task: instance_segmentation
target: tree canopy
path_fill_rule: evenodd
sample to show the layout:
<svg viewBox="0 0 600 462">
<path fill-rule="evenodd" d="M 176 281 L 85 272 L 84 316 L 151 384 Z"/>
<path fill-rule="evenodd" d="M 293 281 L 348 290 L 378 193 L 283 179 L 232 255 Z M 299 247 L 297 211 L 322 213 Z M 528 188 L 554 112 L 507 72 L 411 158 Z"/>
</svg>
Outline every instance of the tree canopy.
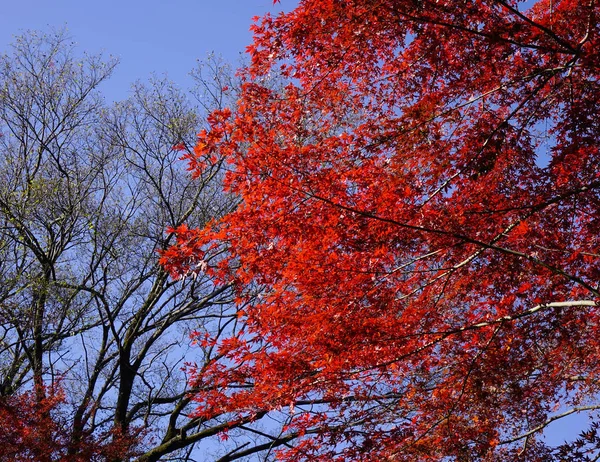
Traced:
<svg viewBox="0 0 600 462">
<path fill-rule="evenodd" d="M 227 161 L 226 189 L 241 198 L 236 210 L 202 228 L 177 227 L 177 244 L 163 253 L 163 263 L 175 277 L 208 274 L 236 285 L 242 331 L 224 341 L 198 332 L 199 345 L 219 347 L 221 358 L 196 369 L 192 381 L 199 414 L 208 417 L 225 411 L 248 417 L 266 412 L 284 413 L 278 456 L 290 460 L 548 460 L 594 454 L 596 426 L 580 441 L 559 449 L 547 448 L 541 436 L 545 428 L 564 415 L 599 409 L 600 173 L 599 6 L 596 1 L 541 0 L 534 3 L 511 0 L 301 0 L 294 11 L 255 22 L 250 65 L 241 72 L 245 81 L 236 107 L 214 112 L 187 161 L 196 177 L 219 162 Z M 279 75 L 278 85 L 264 81 Z"/>
<path fill-rule="evenodd" d="M 208 419 L 194 414 L 185 362 L 192 361 L 200 367 L 217 355 L 214 349 L 191 353 L 191 330 L 203 330 L 218 338 L 239 330 L 230 284 L 217 285 L 207 274 L 183 281 L 173 281 L 159 264 L 157 250 L 166 249 L 175 239 L 165 228 L 185 222 L 198 228 L 232 210 L 238 199 L 221 191 L 222 168 L 219 162 L 192 180 L 179 160 L 186 146 L 192 146 L 207 112 L 235 98 L 236 80 L 219 59 L 213 56 L 194 71 L 193 95 L 161 76 L 134 83 L 128 99 L 112 104 L 106 102 L 101 89 L 117 64 L 116 59 L 80 53 L 65 31 L 43 33 L 29 31 L 16 38 L 10 50 L 0 56 L 0 461 L 48 461 L 189 460 L 209 452 L 215 459 L 234 460 L 232 444 L 217 439 L 221 432 L 239 427 L 246 453 L 261 452 L 263 442 L 252 431 L 258 418 L 239 420 L 234 424 L 230 415 L 214 414 Z"/>
</svg>

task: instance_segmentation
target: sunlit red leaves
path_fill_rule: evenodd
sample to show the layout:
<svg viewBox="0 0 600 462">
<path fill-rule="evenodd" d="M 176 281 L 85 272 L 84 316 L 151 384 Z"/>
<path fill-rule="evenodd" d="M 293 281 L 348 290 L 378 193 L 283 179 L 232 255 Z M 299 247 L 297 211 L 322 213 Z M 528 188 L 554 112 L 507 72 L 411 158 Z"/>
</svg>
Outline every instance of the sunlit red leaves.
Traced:
<svg viewBox="0 0 600 462">
<path fill-rule="evenodd" d="M 176 229 L 177 244 L 163 254 L 163 261 L 174 275 L 185 275 L 203 260 L 208 245 L 226 245 L 228 252 L 217 273 L 224 281 L 237 280 L 240 299 L 244 301 L 245 337 L 226 340 L 220 347 L 226 359 L 195 375 L 200 412 L 226 411 L 253 412 L 287 407 L 292 402 L 317 400 L 323 422 L 302 424 L 305 412 L 296 404 L 292 420 L 310 436 L 282 455 L 293 460 L 386 460 L 461 460 L 515 457 L 510 441 L 545 423 L 560 396 L 564 405 L 580 403 L 600 392 L 592 378 L 600 374 L 598 309 L 589 304 L 554 308 L 547 303 L 598 299 L 600 209 L 598 95 L 598 4 L 568 0 L 538 3 L 527 13 L 517 1 L 373 1 L 305 0 L 292 12 L 258 21 L 244 88 L 235 114 L 216 112 L 189 161 L 198 176 L 212 155 L 229 163 L 225 186 L 241 198 L 239 209 L 204 231 Z M 260 83 L 278 71 L 293 80 L 281 86 Z M 526 450 L 544 453 L 530 437 Z"/>
</svg>

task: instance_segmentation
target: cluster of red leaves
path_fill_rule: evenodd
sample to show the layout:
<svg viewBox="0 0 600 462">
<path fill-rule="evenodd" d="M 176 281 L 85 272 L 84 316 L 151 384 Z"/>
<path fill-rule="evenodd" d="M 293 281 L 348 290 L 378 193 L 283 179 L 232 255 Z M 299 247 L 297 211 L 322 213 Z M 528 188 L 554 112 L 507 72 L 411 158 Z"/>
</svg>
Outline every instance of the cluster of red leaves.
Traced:
<svg viewBox="0 0 600 462">
<path fill-rule="evenodd" d="M 241 297 L 262 287 L 262 296 L 244 299 L 245 334 L 221 347 L 226 360 L 194 375 L 202 412 L 230 411 L 253 412 L 296 404 L 292 428 L 313 435 L 280 455 L 291 460 L 401 460 L 544 459 L 535 438 L 557 405 L 580 405 L 598 396 L 600 367 L 600 311 L 597 307 L 600 275 L 600 35 L 600 6 L 596 1 L 542 0 L 524 13 L 516 0 L 303 0 L 294 11 L 255 23 L 252 62 L 235 115 L 216 113 L 211 131 L 203 132 L 189 164 L 198 174 L 205 159 L 222 155 L 231 165 L 225 186 L 243 200 L 237 210 L 206 230 L 177 229 L 178 241 L 162 258 L 174 276 L 193 271 L 210 244 L 227 242 L 230 257 L 211 270 L 225 281 L 237 280 Z M 278 91 L 260 82 L 274 72 L 289 78 L 291 83 Z M 309 419 L 298 403 L 317 405 Z"/>
<path fill-rule="evenodd" d="M 48 462 L 53 461 L 76 462 L 103 461 L 123 458 L 131 455 L 131 449 L 136 442 L 131 438 L 123 438 L 114 433 L 103 435 L 99 440 L 85 434 L 74 440 L 61 409 L 65 401 L 64 393 L 60 387 L 46 388 L 39 392 L 27 392 L 16 395 L 0 398 L 0 460 L 15 462 Z"/>
</svg>

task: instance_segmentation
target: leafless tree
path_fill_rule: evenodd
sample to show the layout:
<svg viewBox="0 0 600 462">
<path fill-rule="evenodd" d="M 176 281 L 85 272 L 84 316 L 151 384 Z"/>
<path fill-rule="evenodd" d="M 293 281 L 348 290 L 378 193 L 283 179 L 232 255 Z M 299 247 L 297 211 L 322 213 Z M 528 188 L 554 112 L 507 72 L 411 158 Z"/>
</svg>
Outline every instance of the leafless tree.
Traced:
<svg viewBox="0 0 600 462">
<path fill-rule="evenodd" d="M 233 422 L 228 415 L 206 420 L 195 414 L 185 371 L 185 361 L 208 362 L 218 353 L 210 349 L 191 348 L 189 335 L 192 330 L 204 330 L 216 337 L 239 328 L 230 285 L 217 285 L 204 274 L 181 281 L 172 281 L 158 263 L 158 250 L 167 248 L 173 238 L 164 230 L 182 223 L 200 227 L 232 209 L 236 199 L 221 192 L 223 165 L 217 164 L 192 181 L 174 145 L 192 146 L 207 110 L 232 103 L 235 96 L 233 77 L 216 58 L 193 74 L 197 84 L 193 98 L 164 77 L 133 85 L 130 98 L 114 105 L 106 104 L 99 90 L 118 64 L 114 58 L 76 54 L 75 45 L 63 31 L 51 34 L 30 32 L 16 39 L 11 53 L 0 57 L 0 398 L 35 388 L 40 400 L 44 398 L 44 386 L 59 381 L 66 394 L 72 452 L 85 435 L 110 435 L 111 428 L 137 437 L 139 460 L 212 460 L 207 451 L 198 453 L 197 444 L 206 441 L 218 460 L 234 460 L 254 456 L 266 459 L 271 447 L 287 443 L 276 435 L 270 436 L 255 426 L 266 412 Z M 243 437 L 228 447 L 213 443 L 223 429 L 237 430 Z"/>
</svg>

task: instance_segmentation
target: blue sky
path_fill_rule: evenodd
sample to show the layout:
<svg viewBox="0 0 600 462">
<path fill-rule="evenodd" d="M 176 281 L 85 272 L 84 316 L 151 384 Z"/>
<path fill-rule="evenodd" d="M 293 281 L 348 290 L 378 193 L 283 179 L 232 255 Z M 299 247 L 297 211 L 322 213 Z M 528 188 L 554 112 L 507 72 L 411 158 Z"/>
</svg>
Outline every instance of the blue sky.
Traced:
<svg viewBox="0 0 600 462">
<path fill-rule="evenodd" d="M 119 57 L 120 63 L 114 75 L 104 87 L 105 95 L 110 99 L 122 99 L 126 97 L 130 84 L 137 79 L 146 79 L 154 72 L 161 74 L 166 73 L 175 83 L 185 86 L 189 83 L 187 74 L 196 65 L 196 60 L 205 58 L 208 52 L 220 54 L 229 62 L 237 65 L 240 54 L 251 41 L 251 17 L 294 7 L 295 0 L 283 0 L 281 5 L 273 5 L 272 0 L 173 0 L 169 1 L 111 0 L 96 1 L 78 0 L 13 0 L 3 2 L 0 18 L 0 51 L 4 52 L 14 36 L 28 29 L 47 31 L 51 28 L 66 27 L 69 33 L 78 44 L 79 51 L 94 53 L 102 52 Z"/>
</svg>

